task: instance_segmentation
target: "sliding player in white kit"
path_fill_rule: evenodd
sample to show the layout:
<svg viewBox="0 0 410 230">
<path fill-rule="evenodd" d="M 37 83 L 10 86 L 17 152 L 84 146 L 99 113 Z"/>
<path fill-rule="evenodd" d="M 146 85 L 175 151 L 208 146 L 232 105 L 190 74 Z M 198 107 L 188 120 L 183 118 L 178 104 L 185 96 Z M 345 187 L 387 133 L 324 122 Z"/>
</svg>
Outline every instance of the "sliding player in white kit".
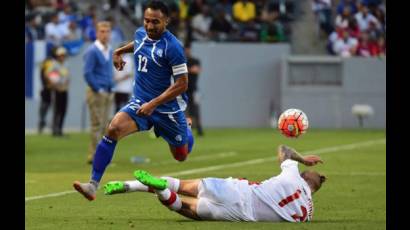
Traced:
<svg viewBox="0 0 410 230">
<path fill-rule="evenodd" d="M 309 170 L 299 173 L 298 162 L 308 166 L 312 166 L 322 162 L 319 156 L 313 155 L 302 156 L 293 149 L 281 144 L 278 149 L 278 158 L 282 172 L 277 176 L 261 182 L 249 182 L 248 180 L 231 178 L 208 178 L 188 180 L 180 180 L 176 178 L 168 177 L 157 178 L 145 171 L 139 170 L 133 172 L 138 181 L 117 181 L 109 182 L 104 186 L 105 194 L 109 195 L 119 193 L 138 191 L 155 192 L 162 204 L 188 218 L 199 220 L 248 221 L 265 221 L 278 222 L 282 221 L 297 222 L 311 221 L 313 216 L 313 205 L 312 194 L 318 191 L 326 178 L 315 171 Z M 178 194 L 186 196 L 180 198 Z"/>
</svg>

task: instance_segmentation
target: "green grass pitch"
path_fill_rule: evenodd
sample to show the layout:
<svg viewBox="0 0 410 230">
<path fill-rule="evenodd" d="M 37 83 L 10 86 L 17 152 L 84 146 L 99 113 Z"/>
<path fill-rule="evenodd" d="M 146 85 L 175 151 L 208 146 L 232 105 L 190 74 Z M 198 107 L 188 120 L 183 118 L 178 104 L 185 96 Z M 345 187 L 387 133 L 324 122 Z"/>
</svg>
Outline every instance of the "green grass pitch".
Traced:
<svg viewBox="0 0 410 230">
<path fill-rule="evenodd" d="M 180 163 L 173 160 L 166 143 L 161 139 L 151 139 L 148 133 L 138 133 L 121 140 L 117 146 L 112 163 L 107 169 L 101 184 L 111 180 L 131 180 L 133 171 L 137 169 L 147 170 L 155 175 L 177 174 L 182 179 L 206 177 L 245 177 L 250 180 L 263 180 L 279 173 L 280 169 L 275 157 L 278 144 L 288 144 L 302 153 L 318 152 L 325 164 L 313 167 L 329 178 L 318 193 L 313 195 L 314 205 L 313 221 L 309 223 L 240 223 L 212 221 L 193 221 L 168 210 L 159 203 L 154 195 L 149 193 L 134 193 L 105 196 L 101 188 L 98 192 L 96 201 L 89 202 L 77 193 L 73 193 L 72 184 L 73 180 L 88 181 L 91 168 L 85 163 L 89 137 L 86 133 L 72 133 L 66 138 L 53 138 L 48 135 L 26 135 L 25 148 L 25 229 L 74 229 L 78 230 L 105 229 L 234 229 L 330 229 L 334 230 L 339 229 L 386 229 L 386 157 L 385 130 L 310 130 L 303 136 L 297 139 L 288 139 L 280 135 L 275 129 L 209 129 L 203 138 L 196 137 L 194 149 L 186 162 Z M 143 156 L 149 158 L 151 162 L 136 164 L 130 161 L 131 156 Z M 257 160 L 248 164 L 231 165 L 238 162 L 245 162 Z M 306 169 L 300 165 L 300 170 Z"/>
</svg>

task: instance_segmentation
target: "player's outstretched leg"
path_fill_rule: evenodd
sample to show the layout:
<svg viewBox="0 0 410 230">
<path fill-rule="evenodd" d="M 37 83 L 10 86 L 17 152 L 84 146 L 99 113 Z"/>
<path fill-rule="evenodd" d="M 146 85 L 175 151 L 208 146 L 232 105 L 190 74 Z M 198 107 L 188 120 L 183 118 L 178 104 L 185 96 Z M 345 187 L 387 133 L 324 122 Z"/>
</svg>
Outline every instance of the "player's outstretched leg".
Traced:
<svg viewBox="0 0 410 230">
<path fill-rule="evenodd" d="M 137 180 L 146 185 L 153 188 L 158 197 L 162 204 L 166 206 L 170 209 L 174 211 L 180 211 L 182 207 L 182 203 L 181 200 L 177 194 L 177 193 L 167 188 L 168 184 L 167 180 L 165 179 L 155 177 L 143 170 L 137 170 L 133 173 Z"/>
<path fill-rule="evenodd" d="M 96 192 L 98 188 L 99 183 L 103 175 L 106 168 L 111 161 L 117 141 L 114 140 L 104 135 L 102 139 L 98 144 L 93 162 L 91 180 L 87 183 L 74 182 L 73 187 L 86 198 L 91 201 L 96 198 Z"/>
<path fill-rule="evenodd" d="M 86 183 L 81 183 L 77 181 L 73 182 L 73 187 L 86 198 L 91 201 L 96 199 L 96 192 L 98 188 L 100 181 L 104 173 L 106 168 L 112 160 L 117 141 L 126 136 L 134 132 L 138 131 L 136 124 L 128 114 L 124 112 L 118 112 L 114 117 L 110 124 L 106 135 L 102 139 L 97 146 L 95 156 L 93 162 L 92 169 L 91 178 L 90 182 Z"/>
<path fill-rule="evenodd" d="M 95 200 L 96 196 L 96 192 L 98 185 L 92 184 L 94 182 L 86 183 L 80 183 L 79 181 L 75 181 L 73 184 L 73 187 L 86 198 L 90 201 Z"/>
<path fill-rule="evenodd" d="M 168 184 L 167 180 L 165 179 L 155 177 L 146 171 L 142 170 L 136 170 L 134 173 L 135 178 L 143 184 L 147 186 L 151 187 L 158 190 L 163 190 L 167 188 Z"/>
<path fill-rule="evenodd" d="M 154 189 L 141 183 L 140 181 L 136 180 L 130 180 L 128 181 L 113 181 L 107 182 L 104 186 L 104 194 L 106 195 L 110 195 L 122 193 L 133 192 L 149 192 L 154 193 Z M 181 183 L 179 179 L 165 176 L 160 178 L 167 180 L 167 188 L 168 188 L 172 191 L 178 193 L 179 188 Z"/>
<path fill-rule="evenodd" d="M 111 181 L 104 185 L 104 194 L 107 195 L 111 195 L 119 193 L 123 193 L 127 192 L 126 186 L 124 182 L 120 181 Z"/>
<path fill-rule="evenodd" d="M 105 195 L 111 195 L 120 193 L 133 192 L 141 191 L 142 192 L 149 192 L 154 193 L 154 189 L 143 184 L 137 180 L 133 180 L 131 181 L 111 181 L 104 185 L 104 191 Z"/>
</svg>

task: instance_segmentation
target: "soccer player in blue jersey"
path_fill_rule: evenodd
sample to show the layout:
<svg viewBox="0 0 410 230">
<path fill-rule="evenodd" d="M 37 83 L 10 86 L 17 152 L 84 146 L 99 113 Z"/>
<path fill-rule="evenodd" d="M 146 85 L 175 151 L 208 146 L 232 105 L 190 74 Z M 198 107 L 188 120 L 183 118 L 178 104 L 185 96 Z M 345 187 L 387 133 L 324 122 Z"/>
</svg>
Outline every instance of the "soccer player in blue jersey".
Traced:
<svg viewBox="0 0 410 230">
<path fill-rule="evenodd" d="M 126 63 L 122 58 L 122 54 L 133 52 L 135 57 L 135 73 L 133 96 L 127 105 L 122 108 L 114 117 L 109 125 L 105 134 L 97 146 L 93 163 L 90 183 L 74 182 L 73 187 L 90 201 L 96 199 L 96 190 L 107 166 L 111 161 L 117 142 L 122 138 L 134 132 L 150 130 L 154 126 L 155 135 L 160 136 L 166 140 L 175 159 L 179 161 L 184 161 L 191 150 L 193 145 L 193 136 L 184 114 L 187 98 L 185 92 L 188 87 L 188 76 L 187 63 L 182 44 L 175 36 L 166 29 L 169 20 L 167 7 L 163 2 L 155 0 L 147 4 L 144 11 L 144 26 L 136 30 L 133 41 L 113 52 L 113 63 L 116 69 L 121 71 Z"/>
</svg>

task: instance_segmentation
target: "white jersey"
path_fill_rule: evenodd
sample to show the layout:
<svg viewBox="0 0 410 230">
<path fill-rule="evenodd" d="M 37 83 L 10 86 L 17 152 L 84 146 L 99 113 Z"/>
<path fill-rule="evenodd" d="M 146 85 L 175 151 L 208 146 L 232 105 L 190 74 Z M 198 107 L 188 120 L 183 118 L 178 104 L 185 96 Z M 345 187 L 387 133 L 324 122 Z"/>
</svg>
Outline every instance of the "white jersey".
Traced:
<svg viewBox="0 0 410 230">
<path fill-rule="evenodd" d="M 256 219 L 262 221 L 271 218 L 277 213 L 284 219 L 291 222 L 303 222 L 312 220 L 313 212 L 313 203 L 310 188 L 304 179 L 300 175 L 298 167 L 298 162 L 289 159 L 282 162 L 281 166 L 282 172 L 277 176 L 264 181 L 260 184 L 256 186 L 252 186 L 253 195 L 261 202 L 258 202 L 258 207 L 254 207 L 255 212 L 254 214 Z"/>
</svg>

